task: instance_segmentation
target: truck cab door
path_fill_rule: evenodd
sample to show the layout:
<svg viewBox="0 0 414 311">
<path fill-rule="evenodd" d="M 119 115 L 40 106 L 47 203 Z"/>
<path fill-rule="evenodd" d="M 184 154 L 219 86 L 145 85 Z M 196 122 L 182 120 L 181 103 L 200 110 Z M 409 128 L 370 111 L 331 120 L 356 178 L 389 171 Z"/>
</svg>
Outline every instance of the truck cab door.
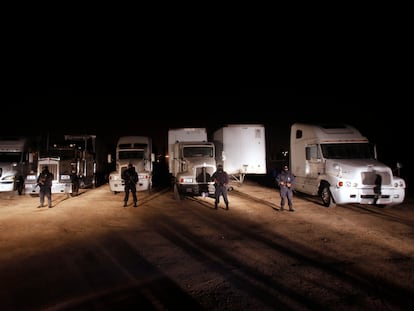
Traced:
<svg viewBox="0 0 414 311">
<path fill-rule="evenodd" d="M 312 144 L 314 145 L 309 145 L 305 147 L 307 149 L 305 150 L 306 156 L 306 176 L 309 178 L 314 178 L 316 179 L 321 175 L 325 174 L 325 166 L 324 162 L 322 158 L 319 144 Z"/>
</svg>

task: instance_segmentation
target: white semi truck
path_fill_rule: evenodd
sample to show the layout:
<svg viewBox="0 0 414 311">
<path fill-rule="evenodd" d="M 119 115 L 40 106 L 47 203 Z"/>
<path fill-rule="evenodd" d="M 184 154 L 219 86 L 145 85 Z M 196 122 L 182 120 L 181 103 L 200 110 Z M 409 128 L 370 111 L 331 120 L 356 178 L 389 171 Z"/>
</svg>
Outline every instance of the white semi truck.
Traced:
<svg viewBox="0 0 414 311">
<path fill-rule="evenodd" d="M 27 175 L 36 170 L 37 162 L 37 155 L 36 151 L 32 150 L 31 139 L 23 137 L 6 137 L 1 139 L 0 140 L 0 192 L 9 192 L 16 191 L 20 195 L 22 194 L 25 188 L 25 180 Z"/>
<path fill-rule="evenodd" d="M 137 184 L 137 191 L 151 191 L 152 186 L 153 166 L 153 162 L 156 160 L 152 150 L 152 139 L 147 136 L 120 136 L 117 142 L 115 159 L 116 161 L 116 169 L 109 174 L 109 182 L 110 190 L 115 194 L 124 191 L 125 184 L 121 174 L 128 168 L 128 164 L 131 163 L 135 168 L 138 174 L 139 180 Z"/>
<path fill-rule="evenodd" d="M 53 173 L 54 179 L 52 182 L 52 194 L 63 193 L 74 196 L 78 194 L 80 188 L 92 188 L 96 186 L 96 156 L 95 145 L 96 135 L 65 135 L 63 140 L 57 141 L 47 145 L 45 149 L 39 153 L 36 170 L 26 176 L 25 187 L 25 193 L 33 195 L 39 194 L 39 188 L 37 185 L 37 178 L 44 166 L 48 166 L 49 171 Z"/>
<path fill-rule="evenodd" d="M 355 128 L 349 125 L 323 125 L 299 123 L 295 123 L 291 126 L 290 141 L 290 169 L 296 177 L 295 191 L 321 197 L 323 204 L 327 207 L 348 203 L 367 204 L 383 206 L 397 205 L 404 201 L 406 184 L 403 179 L 394 175 L 392 169 L 386 165 L 378 161 L 375 146 Z"/>
<path fill-rule="evenodd" d="M 223 169 L 234 179 L 242 185 L 246 174 L 267 174 L 266 161 L 266 146 L 265 129 L 264 125 L 258 124 L 230 124 L 213 132 L 213 139 L 216 149 L 216 162 L 223 164 Z"/>
<path fill-rule="evenodd" d="M 174 199 L 183 199 L 185 195 L 192 196 L 213 196 L 215 191 L 214 183 L 211 179 L 212 174 L 216 171 L 215 150 L 214 142 L 209 142 L 206 128 L 179 128 L 177 129 L 169 129 L 168 134 L 168 145 L 169 173 L 171 174 L 174 191 Z"/>
</svg>

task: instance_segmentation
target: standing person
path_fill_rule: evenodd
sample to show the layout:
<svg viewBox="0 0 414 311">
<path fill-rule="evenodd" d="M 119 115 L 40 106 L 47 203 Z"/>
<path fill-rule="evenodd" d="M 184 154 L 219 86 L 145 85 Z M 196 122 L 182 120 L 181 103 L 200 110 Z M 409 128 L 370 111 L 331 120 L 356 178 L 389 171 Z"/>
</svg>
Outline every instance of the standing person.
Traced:
<svg viewBox="0 0 414 311">
<path fill-rule="evenodd" d="M 72 194 L 77 195 L 79 191 L 80 186 L 80 182 L 79 177 L 76 172 L 76 169 L 72 169 L 70 177 L 72 184 Z"/>
<path fill-rule="evenodd" d="M 48 170 L 48 166 L 44 166 L 41 173 L 39 175 L 37 179 L 37 184 L 40 188 L 39 193 L 40 200 L 40 204 L 38 208 L 44 207 L 44 201 L 45 197 L 47 198 L 48 202 L 48 207 L 52 209 L 52 201 L 51 192 L 52 182 L 54 178 L 54 175 Z"/>
<path fill-rule="evenodd" d="M 134 205 L 132 206 L 137 207 L 136 182 L 137 184 L 138 180 L 138 175 L 132 163 L 128 163 L 128 167 L 122 174 L 122 178 L 125 184 L 124 191 L 125 189 L 124 204 L 123 206 L 126 208 L 129 197 L 130 191 L 132 194 Z"/>
<path fill-rule="evenodd" d="M 288 204 L 289 208 L 289 212 L 290 211 L 294 212 L 292 198 L 293 200 L 293 188 L 295 181 L 295 177 L 290 171 L 287 165 L 285 165 L 280 173 L 277 175 L 276 180 L 280 188 L 281 203 L 280 204 L 280 211 L 283 211 L 286 199 L 287 199 Z"/>
<path fill-rule="evenodd" d="M 222 195 L 226 206 L 226 210 L 230 209 L 229 208 L 228 194 L 227 189 L 229 181 L 229 177 L 227 173 L 223 169 L 223 167 L 220 163 L 217 167 L 217 171 L 213 173 L 212 178 L 214 182 L 215 190 L 215 209 L 217 209 L 219 204 L 220 196 Z"/>
</svg>

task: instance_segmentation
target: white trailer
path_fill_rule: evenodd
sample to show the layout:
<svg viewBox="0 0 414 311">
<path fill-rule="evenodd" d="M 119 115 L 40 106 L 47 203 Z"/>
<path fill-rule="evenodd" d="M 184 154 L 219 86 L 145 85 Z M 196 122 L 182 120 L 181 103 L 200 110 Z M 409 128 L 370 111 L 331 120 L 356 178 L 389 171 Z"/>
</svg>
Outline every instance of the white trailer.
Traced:
<svg viewBox="0 0 414 311">
<path fill-rule="evenodd" d="M 201 195 L 213 196 L 215 191 L 214 182 L 210 179 L 216 169 L 215 152 L 215 148 L 214 143 L 208 141 L 207 130 L 204 128 L 181 128 L 177 129 L 169 129 L 168 136 L 168 145 L 169 171 L 172 177 L 172 181 L 174 189 L 174 198 L 181 199 L 186 195 L 198 196 Z"/>
<path fill-rule="evenodd" d="M 131 163 L 135 168 L 138 174 L 139 180 L 136 187 L 137 191 L 151 191 L 152 187 L 153 163 L 155 160 L 155 156 L 152 151 L 152 139 L 147 136 L 121 136 L 118 140 L 116 148 L 116 170 L 110 173 L 109 178 L 109 182 L 110 190 L 115 194 L 124 191 L 125 184 L 121 174 L 127 169 L 129 163 Z"/>
<path fill-rule="evenodd" d="M 309 195 L 320 196 L 324 205 L 328 207 L 338 204 L 354 203 L 380 205 L 395 205 L 404 202 L 406 184 L 402 178 L 393 175 L 392 169 L 377 160 L 375 146 L 355 128 L 349 125 L 323 125 L 295 123 L 291 126 L 290 141 L 290 169 L 296 177 L 295 190 Z"/>
<path fill-rule="evenodd" d="M 216 148 L 216 163 L 223 163 L 223 169 L 234 179 L 242 185 L 246 174 L 267 174 L 266 161 L 266 152 L 265 129 L 264 125 L 258 124 L 231 124 L 216 130 L 213 134 L 213 138 Z"/>
</svg>

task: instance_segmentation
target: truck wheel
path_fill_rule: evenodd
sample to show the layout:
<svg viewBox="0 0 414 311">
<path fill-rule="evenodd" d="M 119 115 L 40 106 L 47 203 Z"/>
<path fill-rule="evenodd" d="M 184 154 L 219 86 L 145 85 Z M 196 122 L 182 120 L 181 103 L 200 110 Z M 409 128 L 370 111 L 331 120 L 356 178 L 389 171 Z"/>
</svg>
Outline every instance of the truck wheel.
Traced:
<svg viewBox="0 0 414 311">
<path fill-rule="evenodd" d="M 323 205 L 326 207 L 334 207 L 335 205 L 335 203 L 330 192 L 328 184 L 324 184 L 326 185 L 323 185 L 320 193 L 320 196 L 322 200 Z"/>
</svg>

